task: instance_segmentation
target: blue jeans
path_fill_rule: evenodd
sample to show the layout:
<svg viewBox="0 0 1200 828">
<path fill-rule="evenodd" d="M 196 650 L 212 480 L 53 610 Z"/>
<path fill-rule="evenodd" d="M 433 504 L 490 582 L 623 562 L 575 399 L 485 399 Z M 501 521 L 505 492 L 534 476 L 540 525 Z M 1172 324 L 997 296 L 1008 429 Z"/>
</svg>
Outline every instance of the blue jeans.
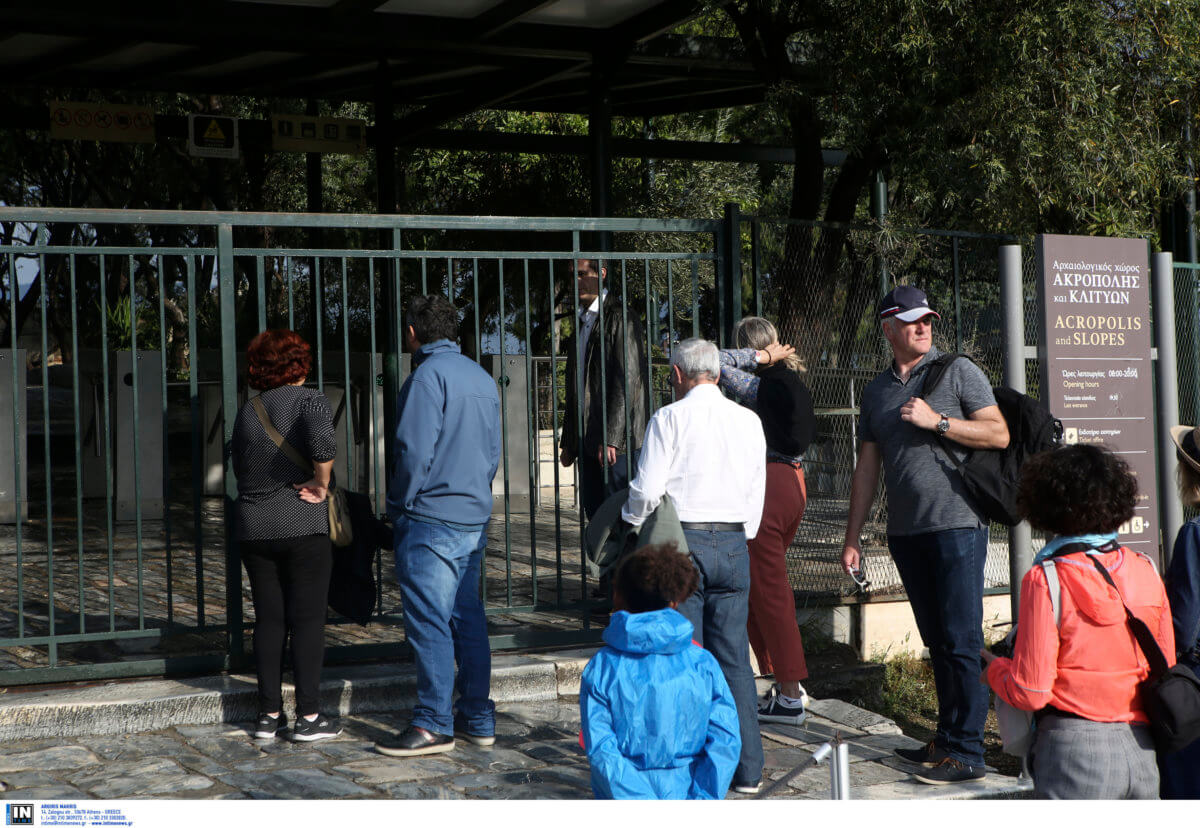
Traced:
<svg viewBox="0 0 1200 828">
<path fill-rule="evenodd" d="M 989 690 L 979 682 L 982 666 L 980 652 L 983 647 L 982 612 L 983 575 L 987 551 L 987 528 L 966 528 L 908 536 L 888 535 L 889 549 L 905 587 L 922 641 L 929 650 L 938 698 L 939 716 L 934 742 L 959 762 L 976 767 L 983 767 L 983 732 L 989 704 Z"/>
<path fill-rule="evenodd" d="M 462 530 L 401 515 L 395 523 L 395 564 L 404 606 L 406 638 L 414 650 L 417 673 L 417 701 L 413 710 L 412 724 L 438 734 L 451 735 L 457 728 L 475 735 L 494 735 L 494 704 L 490 699 L 490 650 L 484 610 L 479 594 L 480 567 L 487 540 L 486 527 Z M 458 691 L 457 715 L 452 714 L 452 692 Z"/>
<path fill-rule="evenodd" d="M 721 668 L 733 696 L 738 713 L 741 739 L 741 752 L 738 766 L 733 777 L 733 784 L 750 784 L 762 779 L 764 757 L 757 716 L 758 701 L 753 672 L 750 664 L 747 626 L 750 572 L 746 539 L 743 532 L 691 530 L 685 529 L 684 534 L 693 563 L 700 575 L 700 588 L 677 607 L 694 626 L 694 639 L 713 654 Z"/>
</svg>

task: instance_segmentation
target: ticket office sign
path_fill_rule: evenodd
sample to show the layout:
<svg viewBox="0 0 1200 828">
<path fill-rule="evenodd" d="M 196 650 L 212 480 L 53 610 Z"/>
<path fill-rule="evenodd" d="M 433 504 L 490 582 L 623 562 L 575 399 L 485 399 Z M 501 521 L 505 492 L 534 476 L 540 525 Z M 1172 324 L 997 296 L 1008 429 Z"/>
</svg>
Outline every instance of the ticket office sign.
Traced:
<svg viewBox="0 0 1200 828">
<path fill-rule="evenodd" d="M 1065 443 L 1103 444 L 1128 462 L 1139 483 L 1139 496 L 1134 518 L 1119 528 L 1121 542 L 1158 560 L 1159 553 L 1151 347 L 1149 254 L 1145 240 L 1043 234 L 1038 236 L 1039 292 L 1043 326 L 1039 348 L 1042 399 L 1063 423 Z"/>
</svg>

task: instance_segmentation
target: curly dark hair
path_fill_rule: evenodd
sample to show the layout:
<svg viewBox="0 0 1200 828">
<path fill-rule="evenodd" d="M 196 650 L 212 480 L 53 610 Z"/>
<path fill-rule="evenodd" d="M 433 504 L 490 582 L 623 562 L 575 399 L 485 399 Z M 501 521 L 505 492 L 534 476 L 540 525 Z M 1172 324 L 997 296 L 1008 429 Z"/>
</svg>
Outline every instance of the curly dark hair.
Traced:
<svg viewBox="0 0 1200 828">
<path fill-rule="evenodd" d="M 1062 535 L 1073 535 L 1113 531 L 1133 516 L 1138 494 L 1138 484 L 1126 462 L 1101 446 L 1080 444 L 1061 447 L 1035 456 L 1023 464 L 1017 496 L 1017 510 L 1033 527 Z"/>
<path fill-rule="evenodd" d="M 407 316 L 408 324 L 413 327 L 416 338 L 422 345 L 445 339 L 458 342 L 458 311 L 446 297 L 439 294 L 430 294 L 413 298 L 410 303 Z"/>
<path fill-rule="evenodd" d="M 635 551 L 620 564 L 615 576 L 614 587 L 629 612 L 636 613 L 658 610 L 683 601 L 699 588 L 699 576 L 689 557 L 680 553 L 674 542 L 643 547 Z"/>
<path fill-rule="evenodd" d="M 273 329 L 261 332 L 251 340 L 247 347 L 247 361 L 248 383 L 254 389 L 264 391 L 306 379 L 312 369 L 312 348 L 299 334 L 287 329 Z"/>
</svg>

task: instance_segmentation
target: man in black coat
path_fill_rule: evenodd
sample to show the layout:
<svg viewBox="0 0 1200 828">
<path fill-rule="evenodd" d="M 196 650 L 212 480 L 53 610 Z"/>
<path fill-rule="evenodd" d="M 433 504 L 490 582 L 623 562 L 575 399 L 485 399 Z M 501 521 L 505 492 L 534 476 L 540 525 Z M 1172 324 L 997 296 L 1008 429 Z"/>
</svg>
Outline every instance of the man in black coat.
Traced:
<svg viewBox="0 0 1200 828">
<path fill-rule="evenodd" d="M 580 259 L 574 263 L 580 303 L 572 335 L 563 346 L 567 354 L 567 404 L 559 458 L 565 468 L 579 462 L 580 498 L 589 520 L 609 494 L 627 485 L 636 463 L 647 421 L 647 370 L 645 328 L 634 307 L 625 307 L 619 285 L 604 286 L 608 271 L 594 260 Z M 582 435 L 578 426 L 582 411 Z"/>
</svg>

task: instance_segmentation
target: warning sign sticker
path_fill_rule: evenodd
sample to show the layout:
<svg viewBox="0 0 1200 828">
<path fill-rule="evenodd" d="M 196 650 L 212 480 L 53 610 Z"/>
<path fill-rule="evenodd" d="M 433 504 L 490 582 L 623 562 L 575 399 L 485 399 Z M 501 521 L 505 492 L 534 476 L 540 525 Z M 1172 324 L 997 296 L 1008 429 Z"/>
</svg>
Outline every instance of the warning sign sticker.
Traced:
<svg viewBox="0 0 1200 828">
<path fill-rule="evenodd" d="M 189 153 L 192 157 L 234 159 L 239 157 L 238 130 L 238 121 L 235 117 L 192 114 L 189 118 Z"/>
<path fill-rule="evenodd" d="M 155 139 L 154 114 L 148 107 L 90 102 L 65 102 L 55 101 L 50 104 L 50 138 L 58 140 L 84 140 L 153 143 Z"/>
</svg>

